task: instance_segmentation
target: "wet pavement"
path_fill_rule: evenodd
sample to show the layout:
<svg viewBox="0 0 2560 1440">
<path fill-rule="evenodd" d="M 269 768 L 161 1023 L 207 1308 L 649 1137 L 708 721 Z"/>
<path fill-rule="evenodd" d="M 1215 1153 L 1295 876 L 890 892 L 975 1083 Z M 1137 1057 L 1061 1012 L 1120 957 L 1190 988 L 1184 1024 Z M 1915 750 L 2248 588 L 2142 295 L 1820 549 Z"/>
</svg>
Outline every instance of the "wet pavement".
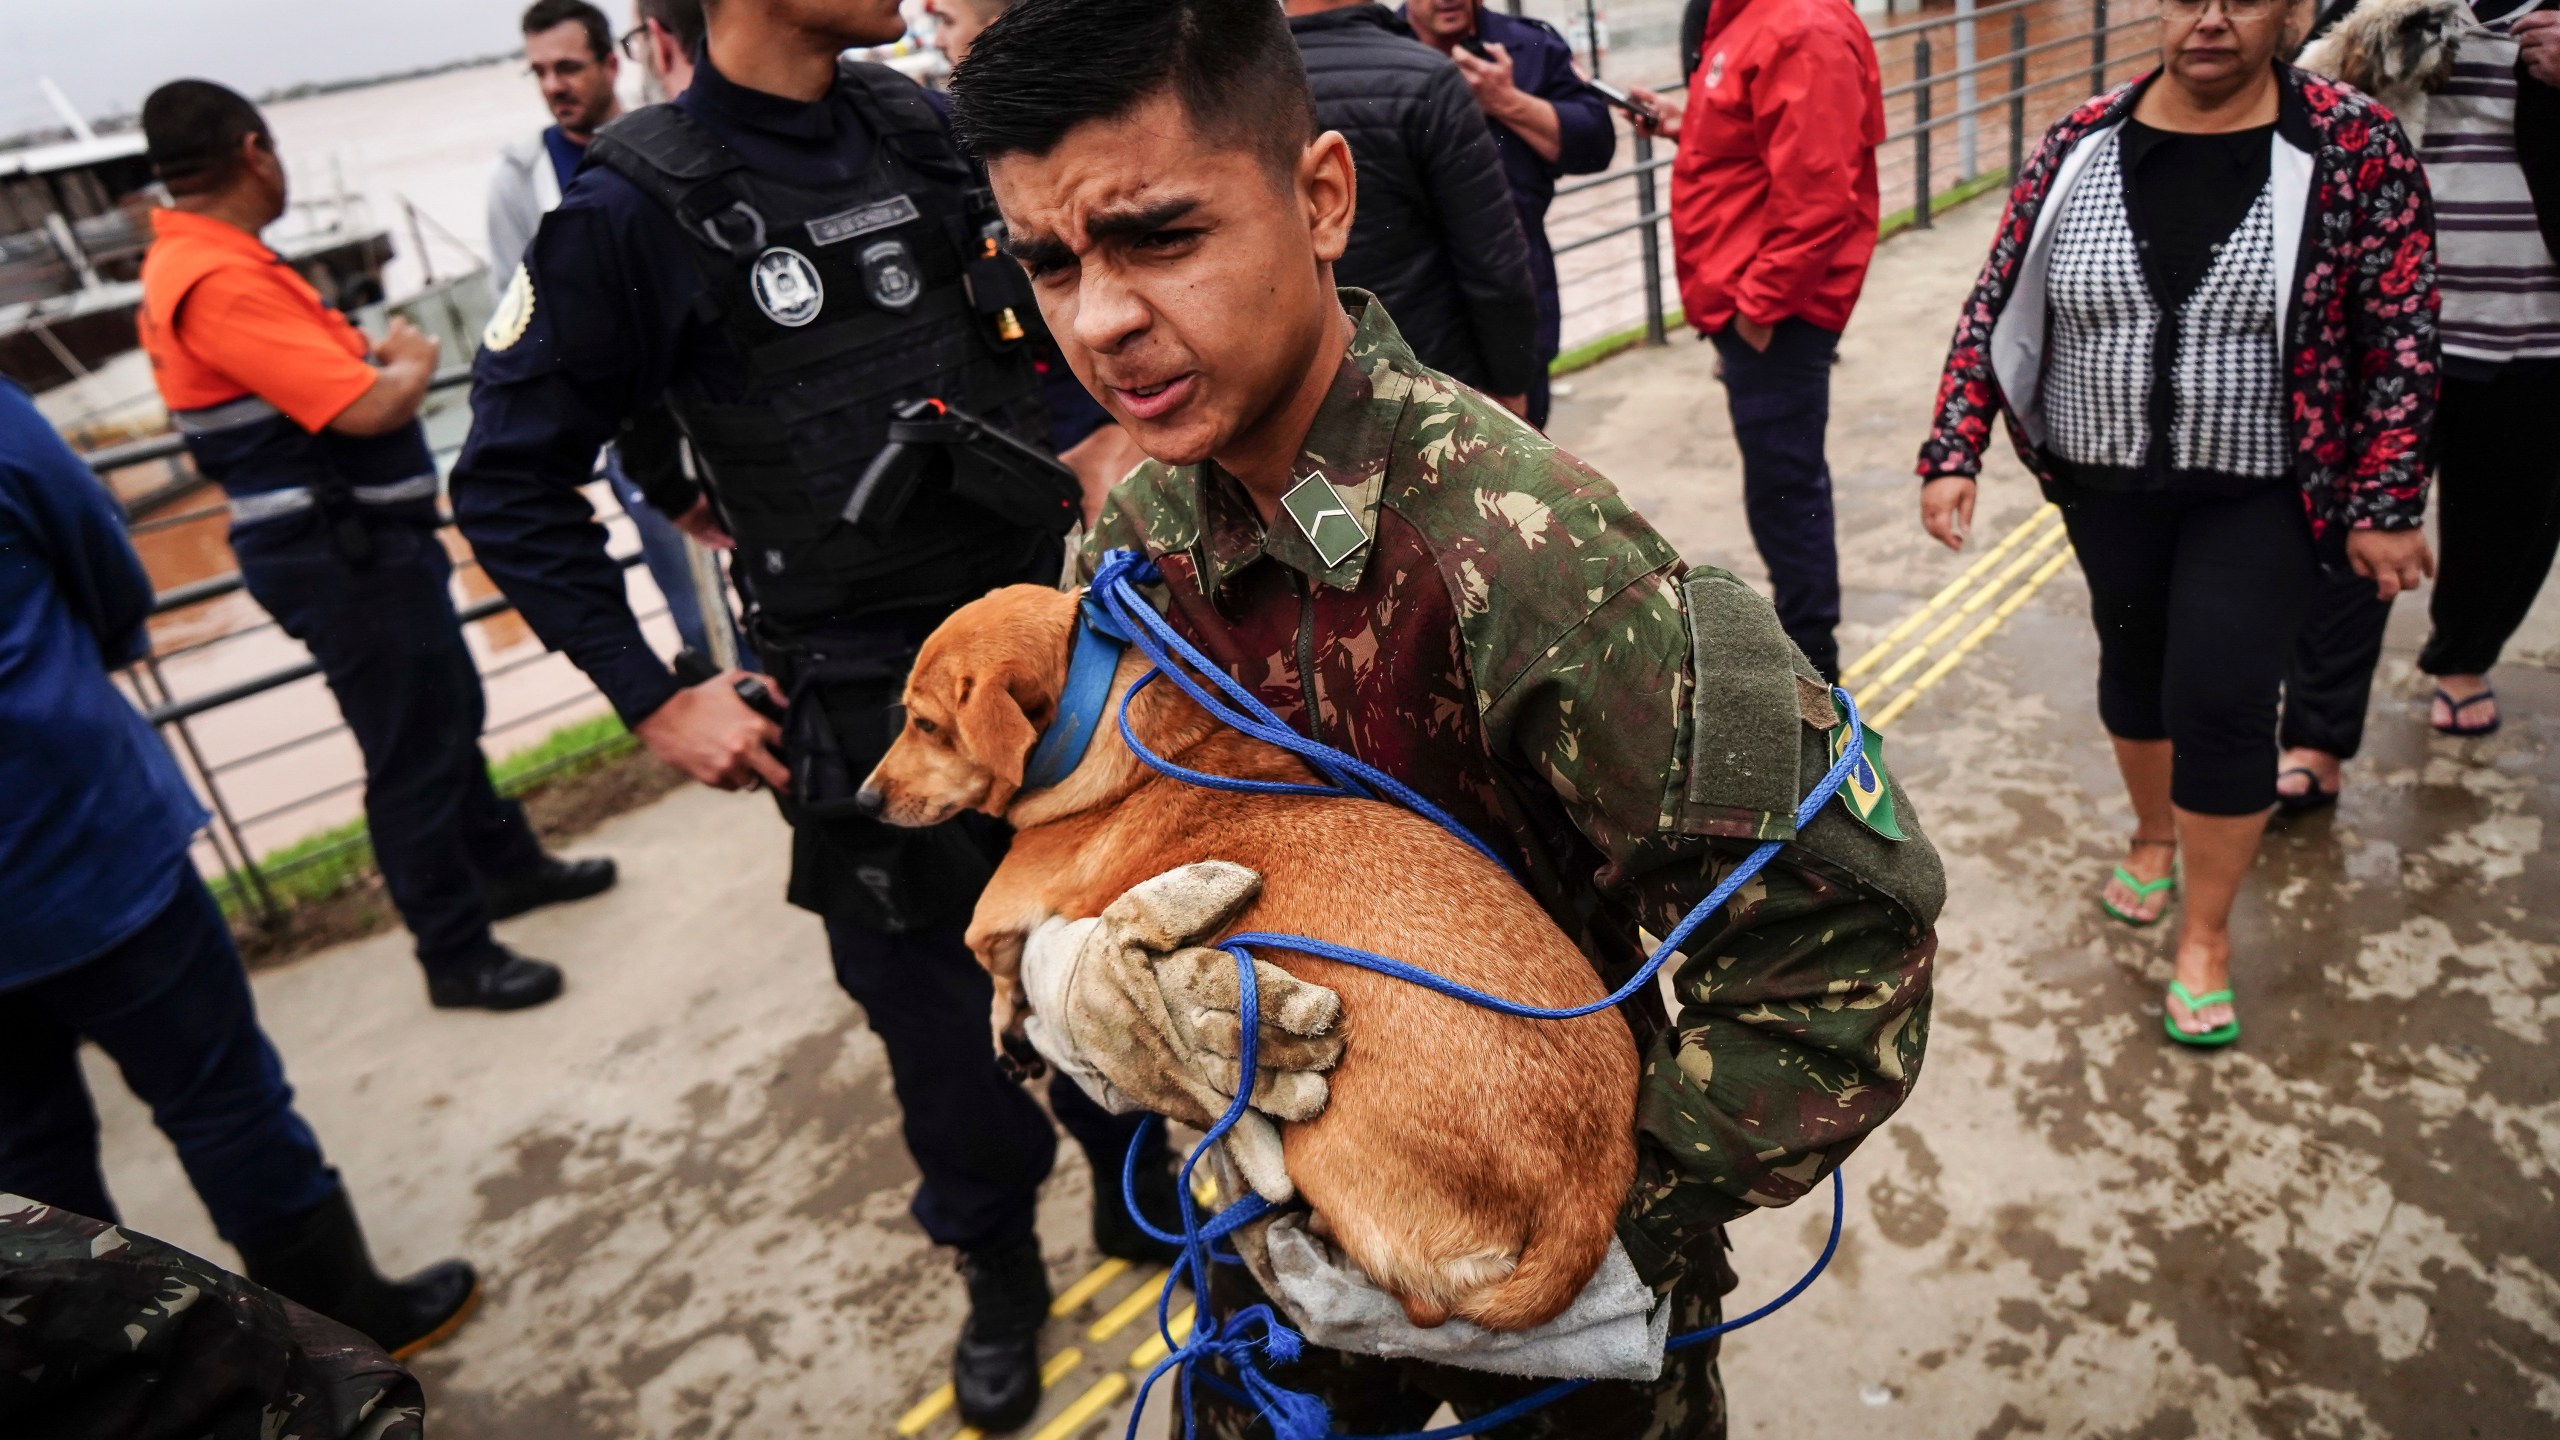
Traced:
<svg viewBox="0 0 2560 1440">
<path fill-rule="evenodd" d="M 2402 602 L 2368 739 L 2338 810 L 2272 836 L 2239 911 L 2235 978 L 2246 1038 L 2220 1055 L 2173 1050 L 2159 1034 L 2171 936 L 2106 922 L 2094 894 L 2131 822 L 2096 722 L 2085 594 L 2068 564 L 1890 727 L 1891 756 L 1950 865 L 1934 1042 L 1915 1100 L 1850 1163 L 1848 1232 L 1832 1272 L 1794 1306 L 1726 1345 L 1736 1436 L 2518 1437 L 2560 1434 L 2560 1063 L 2560 906 L 2532 898 L 2560 880 L 2546 844 L 2560 737 L 2560 601 L 2547 598 L 2499 678 L 2509 724 L 2485 742 L 2432 737 L 2410 665 L 2425 617 Z M 960 1304 L 949 1266 L 903 1214 L 911 1181 L 880 1049 L 831 980 L 817 923 L 780 904 L 785 838 L 766 801 L 688 789 L 601 828 L 576 848 L 617 855 L 627 878 L 613 895 L 504 926 L 511 942 L 568 967 L 571 991 L 551 1007 L 510 1017 L 432 1013 L 398 934 L 353 944 L 257 977 L 260 1007 L 388 1265 L 468 1252 L 493 1278 L 482 1314 L 422 1364 L 439 1437 L 881 1436 L 936 1385 Z M 1919 534 L 1909 467 L 1955 308 L 1987 245 L 1992 213 L 1977 205 L 1885 246 L 1837 373 L 1833 435 L 1852 656 L 1966 567 Z M 1686 340 L 1573 376 L 1556 433 L 1621 483 L 1689 556 L 1756 576 L 1709 348 Z M 135 1226 L 228 1260 L 148 1119 L 99 1064 L 110 1179 Z M 1092 1335 L 1141 1277 L 1118 1274 L 1051 1328 L 1051 1351 L 1073 1350 L 1043 1418 L 1090 1394 L 1115 1430 L 1140 1324 Z M 1824 1200 L 1736 1226 L 1742 1305 L 1781 1290 L 1820 1247 Z M 1069 1147 L 1043 1201 L 1043 1232 L 1060 1286 L 1091 1273 L 1088 1174 Z M 2034 488 L 2005 454 L 1986 480 L 1981 544 L 2034 514 Z"/>
</svg>

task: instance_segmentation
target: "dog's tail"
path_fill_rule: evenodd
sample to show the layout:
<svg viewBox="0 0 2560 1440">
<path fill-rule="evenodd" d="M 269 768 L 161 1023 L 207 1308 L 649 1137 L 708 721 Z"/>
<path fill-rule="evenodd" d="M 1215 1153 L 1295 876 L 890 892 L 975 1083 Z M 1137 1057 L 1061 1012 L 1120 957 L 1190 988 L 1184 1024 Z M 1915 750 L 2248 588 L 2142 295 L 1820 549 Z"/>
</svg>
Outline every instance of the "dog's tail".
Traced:
<svg viewBox="0 0 2560 1440">
<path fill-rule="evenodd" d="M 1457 1316 L 1493 1331 L 1517 1331 L 1533 1328 L 1555 1318 L 1572 1304 L 1606 1257 L 1614 1230 L 1614 1207 L 1567 1203 L 1544 1206 L 1516 1263 L 1502 1277 L 1458 1299 L 1450 1308 Z"/>
</svg>

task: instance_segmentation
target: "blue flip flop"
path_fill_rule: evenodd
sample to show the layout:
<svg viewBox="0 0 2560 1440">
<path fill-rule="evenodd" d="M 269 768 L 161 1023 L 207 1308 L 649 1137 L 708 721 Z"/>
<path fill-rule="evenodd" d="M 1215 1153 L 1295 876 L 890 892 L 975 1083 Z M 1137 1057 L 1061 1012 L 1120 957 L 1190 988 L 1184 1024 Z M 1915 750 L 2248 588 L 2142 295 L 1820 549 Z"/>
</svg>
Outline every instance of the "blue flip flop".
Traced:
<svg viewBox="0 0 2560 1440">
<path fill-rule="evenodd" d="M 2461 720 L 2463 712 L 2470 707 L 2485 702 L 2495 702 L 2496 692 L 2488 687 L 2468 698 L 2457 699 L 2439 686 L 2432 697 L 2445 703 L 2451 724 L 2431 726 L 2440 733 L 2457 738 L 2476 738 L 2495 733 L 2502 725 L 2502 716 L 2493 716 L 2486 724 L 2466 725 Z"/>
</svg>

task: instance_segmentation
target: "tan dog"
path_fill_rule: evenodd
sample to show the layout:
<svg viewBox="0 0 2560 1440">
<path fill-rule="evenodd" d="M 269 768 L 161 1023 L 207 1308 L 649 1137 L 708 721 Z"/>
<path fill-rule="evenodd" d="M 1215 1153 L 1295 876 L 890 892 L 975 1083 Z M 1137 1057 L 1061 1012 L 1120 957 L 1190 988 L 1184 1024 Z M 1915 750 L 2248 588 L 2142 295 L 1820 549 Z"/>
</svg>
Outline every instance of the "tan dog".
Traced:
<svg viewBox="0 0 2560 1440">
<path fill-rule="evenodd" d="M 1111 706 L 1078 768 L 1053 788 L 1021 791 L 1025 762 L 1064 690 L 1078 598 L 1018 585 L 966 605 L 926 640 L 906 689 L 907 725 L 868 781 L 891 824 L 931 825 L 969 807 L 1007 819 L 1018 834 L 978 904 L 966 940 L 996 980 L 999 1030 L 1013 1023 L 1023 939 L 1047 917 L 1093 917 L 1130 887 L 1179 865 L 1218 858 L 1259 871 L 1265 886 L 1231 929 L 1302 934 L 1404 960 L 1498 996 L 1550 1008 L 1591 1002 L 1607 994 L 1587 960 L 1511 877 L 1429 821 L 1389 804 L 1344 799 L 1245 795 L 1193 786 L 1150 770 L 1123 743 L 1111 718 L 1146 662 L 1132 651 L 1115 674 Z M 1287 1170 L 1326 1234 L 1422 1327 L 1455 1315 L 1494 1330 L 1528 1329 L 1564 1311 L 1604 1258 L 1633 1172 L 1637 1054 L 1624 1020 L 1608 1011 L 1569 1021 L 1512 1018 L 1367 970 L 1281 950 L 1261 957 L 1339 994 L 1350 1039 L 1319 1118 L 1282 1127 Z M 1161 680 L 1135 698 L 1131 726 L 1154 752 L 1212 774 L 1303 781 L 1312 778 L 1294 757 L 1221 725 Z"/>
</svg>

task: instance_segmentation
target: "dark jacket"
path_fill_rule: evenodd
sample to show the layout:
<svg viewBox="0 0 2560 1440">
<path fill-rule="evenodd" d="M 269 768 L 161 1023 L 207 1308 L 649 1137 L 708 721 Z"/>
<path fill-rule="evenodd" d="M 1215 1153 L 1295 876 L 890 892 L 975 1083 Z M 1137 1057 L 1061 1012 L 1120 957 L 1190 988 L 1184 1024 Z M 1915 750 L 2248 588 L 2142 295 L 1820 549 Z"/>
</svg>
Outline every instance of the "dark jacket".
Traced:
<svg viewBox="0 0 2560 1440">
<path fill-rule="evenodd" d="M 1537 373 L 1537 303 L 1528 249 L 1496 147 L 1464 80 L 1451 62 L 1413 38 L 1401 20 L 1381 5 L 1366 4 L 1289 20 L 1305 60 L 1320 126 L 1342 132 L 1352 149 L 1358 176 L 1357 212 L 1348 249 L 1335 268 L 1336 283 L 1375 293 L 1423 363 L 1492 395 L 1528 392 Z"/>
</svg>

